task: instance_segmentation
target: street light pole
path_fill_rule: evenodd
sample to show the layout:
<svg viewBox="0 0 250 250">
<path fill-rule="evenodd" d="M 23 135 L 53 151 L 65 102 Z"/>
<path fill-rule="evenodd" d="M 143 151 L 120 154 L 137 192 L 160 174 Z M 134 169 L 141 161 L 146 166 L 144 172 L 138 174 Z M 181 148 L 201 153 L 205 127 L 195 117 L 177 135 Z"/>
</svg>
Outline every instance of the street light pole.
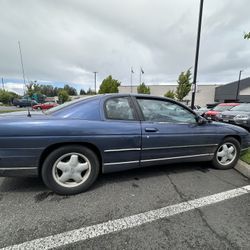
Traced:
<svg viewBox="0 0 250 250">
<path fill-rule="evenodd" d="M 239 72 L 239 76 L 238 81 L 236 95 L 236 101 L 239 101 L 239 94 L 240 88 L 241 74 L 243 71 L 244 70 L 240 70 Z"/>
<path fill-rule="evenodd" d="M 97 94 L 97 90 L 96 85 L 97 73 L 99 72 L 93 72 L 94 74 L 94 78 L 95 90 L 95 94 Z"/>
<path fill-rule="evenodd" d="M 2 76 L 2 89 L 5 90 L 4 84 L 4 80 Z"/>
<path fill-rule="evenodd" d="M 194 109 L 195 98 L 196 88 L 197 75 L 198 65 L 199 52 L 200 42 L 201 27 L 202 23 L 202 22 L 203 4 L 204 0 L 200 0 L 200 8 L 199 12 L 198 27 L 197 37 L 196 50 L 195 60 L 194 73 L 193 82 L 192 95 L 191 108 Z"/>
</svg>

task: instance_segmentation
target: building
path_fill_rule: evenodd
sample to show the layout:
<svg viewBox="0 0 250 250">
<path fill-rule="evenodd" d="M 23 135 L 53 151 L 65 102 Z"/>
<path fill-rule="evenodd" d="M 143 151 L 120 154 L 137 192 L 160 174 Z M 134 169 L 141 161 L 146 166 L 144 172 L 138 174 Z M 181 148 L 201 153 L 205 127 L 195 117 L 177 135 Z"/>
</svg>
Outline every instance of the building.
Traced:
<svg viewBox="0 0 250 250">
<path fill-rule="evenodd" d="M 217 102 L 233 102 L 237 101 L 244 102 L 250 102 L 250 77 L 238 81 L 232 82 L 225 85 L 220 86 L 215 89 L 215 96 L 214 100 Z M 239 93 L 237 98 L 237 92 Z"/>
<path fill-rule="evenodd" d="M 195 103 L 196 105 L 205 106 L 209 103 L 213 103 L 214 102 L 214 98 L 215 88 L 219 85 L 213 84 L 198 84 L 196 90 L 196 94 Z M 149 85 L 151 94 L 157 96 L 164 96 L 164 94 L 170 90 L 176 91 L 177 86 L 176 84 L 172 85 Z M 131 93 L 131 86 L 120 86 L 119 89 L 119 93 Z M 191 103 L 191 96 L 192 94 L 190 90 L 190 93 L 184 98 L 187 102 L 188 105 L 192 104 Z M 137 93 L 137 86 L 132 86 L 132 93 Z"/>
</svg>

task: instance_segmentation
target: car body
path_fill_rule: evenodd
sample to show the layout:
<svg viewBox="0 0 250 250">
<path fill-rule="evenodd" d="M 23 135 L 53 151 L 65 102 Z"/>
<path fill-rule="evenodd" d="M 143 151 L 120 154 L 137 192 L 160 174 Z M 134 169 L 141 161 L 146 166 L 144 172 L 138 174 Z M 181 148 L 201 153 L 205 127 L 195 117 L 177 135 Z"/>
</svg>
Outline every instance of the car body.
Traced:
<svg viewBox="0 0 250 250">
<path fill-rule="evenodd" d="M 34 100 L 22 99 L 14 99 L 13 101 L 13 105 L 19 107 L 30 107 L 37 104 L 38 103 Z"/>
<path fill-rule="evenodd" d="M 0 176 L 10 176 L 41 175 L 44 182 L 49 188 L 60 194 L 74 194 L 84 191 L 91 186 L 97 177 L 99 172 L 104 173 L 144 167 L 155 165 L 179 162 L 202 161 L 213 161 L 214 166 L 223 169 L 232 168 L 237 162 L 240 152 L 247 149 L 250 145 L 250 135 L 245 129 L 233 125 L 208 121 L 198 115 L 186 106 L 171 99 L 145 95 L 107 94 L 99 95 L 66 103 L 51 109 L 44 113 L 32 112 L 31 117 L 27 117 L 27 112 L 14 112 L 7 115 L 0 115 Z"/>
<path fill-rule="evenodd" d="M 204 118 L 205 117 L 208 119 L 215 120 L 213 121 L 218 121 L 218 116 L 221 112 L 232 109 L 234 107 L 239 105 L 239 103 L 221 103 L 219 104 L 212 109 L 208 111 L 204 114 Z"/>
<path fill-rule="evenodd" d="M 33 105 L 32 108 L 35 109 L 42 110 L 46 110 L 57 106 L 59 105 L 55 102 L 45 102 L 45 103 Z"/>
<path fill-rule="evenodd" d="M 241 103 L 241 104 L 231 109 L 232 110 L 222 112 L 219 116 L 219 120 L 223 122 L 229 123 L 233 124 L 238 125 L 245 128 L 249 131 L 250 131 L 250 103 Z"/>
</svg>

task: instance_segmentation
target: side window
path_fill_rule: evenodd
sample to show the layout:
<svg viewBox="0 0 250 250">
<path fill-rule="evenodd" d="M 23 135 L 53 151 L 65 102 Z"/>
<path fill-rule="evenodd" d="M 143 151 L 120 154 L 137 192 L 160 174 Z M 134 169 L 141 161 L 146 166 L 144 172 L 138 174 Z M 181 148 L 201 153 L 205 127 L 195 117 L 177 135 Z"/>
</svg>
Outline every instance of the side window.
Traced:
<svg viewBox="0 0 250 250">
<path fill-rule="evenodd" d="M 132 106 L 129 101 L 128 97 L 115 97 L 117 98 L 112 98 L 107 100 L 105 103 L 105 111 L 106 117 L 107 119 L 122 120 L 135 120 L 135 115 Z"/>
<path fill-rule="evenodd" d="M 179 123 L 195 123 L 196 121 L 195 119 L 195 115 L 181 106 L 177 104 L 167 101 L 158 100 L 154 99 L 137 99 L 138 102 L 143 114 L 146 121 L 158 122 Z"/>
</svg>

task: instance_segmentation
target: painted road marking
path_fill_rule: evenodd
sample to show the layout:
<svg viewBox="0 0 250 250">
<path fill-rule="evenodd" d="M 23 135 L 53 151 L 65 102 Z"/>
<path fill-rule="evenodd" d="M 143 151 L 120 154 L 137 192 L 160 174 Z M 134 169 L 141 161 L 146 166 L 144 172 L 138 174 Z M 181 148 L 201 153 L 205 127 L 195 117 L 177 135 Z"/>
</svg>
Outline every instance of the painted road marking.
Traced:
<svg viewBox="0 0 250 250">
<path fill-rule="evenodd" d="M 246 194 L 250 193 L 250 185 L 248 185 L 243 187 L 219 193 L 212 195 L 181 203 L 142 213 L 119 219 L 113 220 L 95 225 L 90 226 L 54 235 L 25 242 L 23 243 L 7 247 L 2 249 L 6 250 L 19 249 L 31 250 L 38 249 L 51 249 L 78 242 L 119 231 L 135 227 L 164 218 L 165 218 L 202 207 L 214 204 Z"/>
</svg>

